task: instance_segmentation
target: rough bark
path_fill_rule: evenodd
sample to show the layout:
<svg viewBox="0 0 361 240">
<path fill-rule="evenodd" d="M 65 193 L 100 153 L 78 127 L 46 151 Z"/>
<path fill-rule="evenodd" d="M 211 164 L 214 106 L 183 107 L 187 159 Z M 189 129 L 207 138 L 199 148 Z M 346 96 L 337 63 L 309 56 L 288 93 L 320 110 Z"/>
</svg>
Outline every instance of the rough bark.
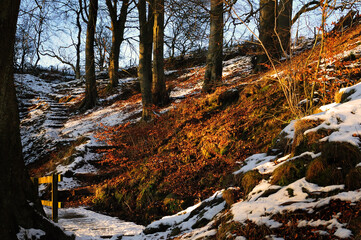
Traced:
<svg viewBox="0 0 361 240">
<path fill-rule="evenodd" d="M 144 120 L 148 120 L 151 118 L 152 96 L 151 88 L 152 86 L 152 43 L 153 33 L 152 29 L 153 25 L 153 19 L 152 8 L 153 4 L 152 0 L 148 6 L 148 15 L 147 12 L 147 4 L 148 4 L 146 0 L 139 0 L 138 5 L 139 18 L 140 30 L 139 53 L 139 57 L 138 76 L 140 82 L 141 88 L 143 109 L 142 118 Z"/>
<path fill-rule="evenodd" d="M 77 36 L 76 53 L 76 60 L 75 71 L 75 75 L 76 79 L 80 79 L 81 75 L 80 68 L 80 61 L 81 43 L 81 36 L 82 28 L 80 20 L 81 14 L 80 10 L 76 12 L 77 17 L 76 20 L 76 24 L 78 32 Z"/>
<path fill-rule="evenodd" d="M 152 96 L 153 104 L 159 106 L 163 106 L 169 103 L 169 98 L 166 87 L 164 73 L 164 0 L 154 0 L 154 9 L 153 13 L 154 15 L 153 38 L 153 63 Z"/>
<path fill-rule="evenodd" d="M 119 18 L 117 12 L 117 0 L 113 0 L 113 5 L 111 0 L 106 0 L 106 2 L 111 20 L 112 42 L 110 57 L 109 69 L 110 83 L 110 87 L 116 87 L 118 84 L 118 78 L 119 60 L 120 48 L 122 41 L 123 43 L 125 26 L 128 10 L 129 0 L 123 0 L 122 6 L 121 8 Z"/>
<path fill-rule="evenodd" d="M 207 62 L 204 81 L 203 87 L 203 91 L 210 92 L 214 91 L 217 86 L 221 83 L 222 79 L 222 71 L 223 49 L 223 0 L 211 0 L 210 25 L 209 47 L 207 57 Z"/>
<path fill-rule="evenodd" d="M 268 52 L 270 57 L 276 56 L 277 51 L 277 43 L 275 40 L 275 26 L 276 8 L 277 4 L 275 0 L 260 0 L 260 17 L 259 34 L 259 38 Z M 263 54 L 258 58 L 256 70 L 262 69 L 262 64 L 268 62 L 269 59 L 267 58 L 266 54 Z M 264 51 L 264 49 L 262 48 L 259 50 Z"/>
<path fill-rule="evenodd" d="M 25 165 L 23 159 L 19 125 L 20 123 L 13 76 L 13 55 L 17 17 L 19 8 L 20 0 L 3 0 L 0 10 L 0 35 L 5 37 L 0 38 L 0 140 L 0 239 L 8 240 L 18 239 L 16 235 L 19 231 L 19 226 L 27 229 L 31 228 L 42 229 L 46 234 L 45 239 L 70 239 L 57 227 L 52 224 L 43 217 L 44 213 L 34 187 L 25 169 Z"/>
<path fill-rule="evenodd" d="M 293 0 L 280 0 L 278 8 L 277 29 L 277 31 L 279 39 L 279 51 L 280 55 L 290 54 L 291 36 L 292 18 L 292 14 Z"/>
<path fill-rule="evenodd" d="M 95 69 L 95 65 L 94 46 L 96 26 L 97 16 L 98 4 L 98 0 L 90 0 L 89 7 L 89 16 L 87 26 L 86 40 L 85 57 L 85 66 L 86 88 L 85 97 L 81 106 L 83 110 L 89 109 L 95 106 L 98 98 L 96 84 Z"/>
</svg>

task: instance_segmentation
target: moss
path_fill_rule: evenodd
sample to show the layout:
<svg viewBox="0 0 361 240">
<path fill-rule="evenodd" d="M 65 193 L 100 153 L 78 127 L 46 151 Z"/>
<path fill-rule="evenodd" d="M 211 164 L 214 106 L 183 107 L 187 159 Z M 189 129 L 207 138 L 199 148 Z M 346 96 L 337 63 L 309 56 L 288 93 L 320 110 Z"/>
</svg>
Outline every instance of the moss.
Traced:
<svg viewBox="0 0 361 240">
<path fill-rule="evenodd" d="M 154 197 L 156 190 L 155 180 L 150 180 L 150 182 L 146 183 L 142 186 L 140 187 L 140 191 L 136 199 L 136 208 L 139 209 L 143 209 L 151 202 Z"/>
<path fill-rule="evenodd" d="M 313 160 L 308 167 L 306 174 L 306 180 L 312 183 L 314 183 L 320 186 L 326 186 L 336 184 L 341 184 L 344 182 L 344 178 L 341 171 L 337 166 L 333 165 L 329 165 L 324 158 L 318 158 L 314 160 Z"/>
<path fill-rule="evenodd" d="M 352 230 L 353 235 L 353 239 L 360 240 L 361 238 L 361 216 L 356 217 L 352 218 L 348 225 L 349 229 Z"/>
<path fill-rule="evenodd" d="M 354 167 L 357 163 L 361 162 L 361 153 L 359 148 L 358 147 L 346 142 L 328 142 L 322 145 L 322 157 L 325 158 L 328 164 L 334 164 L 339 167 L 343 168 L 345 172 L 346 171 Z"/>
<path fill-rule="evenodd" d="M 236 202 L 238 198 L 238 191 L 234 189 L 228 189 L 223 191 L 222 196 L 228 206 L 230 206 Z"/>
<path fill-rule="evenodd" d="M 295 155 L 299 155 L 307 151 L 319 152 L 318 151 L 319 145 L 318 140 L 322 138 L 323 134 L 320 133 L 322 132 L 314 132 L 316 131 L 311 132 L 306 135 L 304 133 L 308 130 L 313 128 L 319 125 L 323 121 L 305 120 L 300 120 L 295 123 L 294 128 L 295 128 L 294 139 L 292 147 L 292 151 Z"/>
<path fill-rule="evenodd" d="M 205 208 L 210 207 L 212 207 L 221 203 L 224 201 L 223 198 L 214 198 L 213 200 L 205 202 L 206 201 L 202 202 L 200 206 L 191 211 L 189 215 L 184 221 L 187 221 L 197 215 L 200 217 L 202 217 L 205 212 Z"/>
<path fill-rule="evenodd" d="M 163 201 L 163 203 L 166 209 L 166 211 L 173 213 L 178 212 L 182 210 L 183 210 L 182 207 L 183 201 L 177 195 L 172 193 L 173 194 L 168 194 Z"/>
<path fill-rule="evenodd" d="M 218 220 L 219 222 L 218 221 L 219 228 L 218 226 L 216 238 L 221 240 L 225 239 L 229 239 L 229 233 L 232 233 L 236 231 L 241 228 L 242 228 L 242 224 L 238 222 L 236 222 L 232 220 L 232 215 L 230 214 L 228 214 Z"/>
<path fill-rule="evenodd" d="M 116 188 L 107 184 L 106 184 L 101 187 L 96 189 L 95 196 L 93 200 L 94 206 L 96 208 L 100 207 L 108 209 L 114 209 L 114 208 L 118 203 L 118 201 L 115 196 Z"/>
<path fill-rule="evenodd" d="M 268 149 L 267 154 L 268 155 L 274 155 L 282 153 L 285 154 L 290 152 L 291 148 L 292 139 L 286 137 L 289 135 L 285 132 L 281 132 L 277 137 L 272 140 L 271 147 Z"/>
<path fill-rule="evenodd" d="M 299 155 L 303 153 L 308 151 L 317 153 L 318 152 L 322 151 L 322 147 L 324 143 L 321 143 L 319 140 L 325 137 L 330 135 L 335 130 L 331 129 L 327 129 L 321 128 L 316 131 L 312 131 L 307 133 L 308 134 L 303 134 L 302 139 L 301 137 L 297 140 L 300 141 L 296 144 L 294 143 L 293 147 L 293 151 L 294 155 Z"/>
<path fill-rule="evenodd" d="M 202 155 L 206 158 L 209 159 L 218 154 L 220 151 L 217 145 L 211 142 L 203 141 L 202 145 L 201 150 Z"/>
<path fill-rule="evenodd" d="M 210 221 L 210 220 L 205 218 L 201 218 L 192 225 L 192 229 L 200 228 L 206 226 Z"/>
<path fill-rule="evenodd" d="M 153 228 L 147 228 L 144 230 L 143 231 L 144 234 L 149 235 L 147 234 L 152 234 L 158 232 L 163 232 L 167 230 L 170 226 L 171 225 L 162 224 L 162 223 L 157 226 L 159 227 Z"/>
<path fill-rule="evenodd" d="M 294 194 L 294 190 L 292 188 L 288 188 L 285 190 L 287 190 L 289 197 L 294 197 L 295 195 Z"/>
<path fill-rule="evenodd" d="M 280 186 L 285 186 L 305 176 L 306 172 L 306 166 L 308 165 L 309 159 L 306 157 L 302 157 L 304 158 L 299 158 L 292 161 L 287 162 L 283 164 L 274 171 L 272 175 L 271 184 L 282 185 Z"/>
<path fill-rule="evenodd" d="M 235 175 L 233 174 L 228 174 L 221 176 L 219 180 L 220 186 L 223 188 L 227 188 L 227 187 L 235 185 Z"/>
<path fill-rule="evenodd" d="M 351 90 L 346 92 L 344 91 L 340 92 L 342 91 L 336 92 L 335 97 L 335 102 L 338 103 L 344 103 L 349 101 L 350 99 L 349 97 L 356 92 L 354 91 L 356 90 L 352 89 Z"/>
<path fill-rule="evenodd" d="M 181 229 L 178 227 L 174 228 L 173 228 L 169 236 L 172 237 L 173 237 L 181 233 Z"/>
<path fill-rule="evenodd" d="M 241 185 L 244 191 L 245 195 L 246 195 L 251 192 L 254 187 L 262 180 L 262 175 L 256 170 L 251 170 L 253 171 L 248 171 L 243 177 L 241 183 Z"/>
<path fill-rule="evenodd" d="M 361 187 L 361 169 L 360 167 L 356 167 L 358 168 L 352 169 L 349 172 L 346 176 L 345 181 L 346 188 L 349 190 L 353 190 L 360 189 Z"/>
<path fill-rule="evenodd" d="M 231 146 L 229 145 L 227 145 L 223 147 L 220 149 L 220 155 L 222 155 L 222 156 L 227 154 L 229 151 Z"/>
<path fill-rule="evenodd" d="M 271 195 L 279 191 L 281 188 L 276 188 L 278 189 L 272 188 L 270 189 L 268 189 L 262 193 L 260 197 L 258 198 L 266 198 Z"/>
</svg>

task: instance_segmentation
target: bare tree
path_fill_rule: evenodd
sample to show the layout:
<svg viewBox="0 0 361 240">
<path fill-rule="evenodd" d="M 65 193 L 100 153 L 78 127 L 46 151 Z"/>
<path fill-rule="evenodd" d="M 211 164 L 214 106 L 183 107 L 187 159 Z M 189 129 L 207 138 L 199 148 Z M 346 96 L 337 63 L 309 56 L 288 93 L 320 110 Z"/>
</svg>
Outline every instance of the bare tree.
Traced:
<svg viewBox="0 0 361 240">
<path fill-rule="evenodd" d="M 99 71 L 103 71 L 108 63 L 109 61 L 109 57 L 111 46 L 111 37 L 109 32 L 103 21 L 100 21 L 100 22 L 97 27 L 96 36 L 95 34 L 95 39 L 96 57 L 95 55 L 96 60 L 96 64 L 99 70 Z"/>
<path fill-rule="evenodd" d="M 206 6 L 207 2 L 200 0 L 193 1 L 179 0 L 169 0 L 166 6 L 165 33 L 165 44 L 167 48 L 167 56 L 174 57 L 177 55 L 183 56 L 191 51 L 202 49 L 206 46 L 207 33 L 209 22 L 209 10 Z"/>
</svg>

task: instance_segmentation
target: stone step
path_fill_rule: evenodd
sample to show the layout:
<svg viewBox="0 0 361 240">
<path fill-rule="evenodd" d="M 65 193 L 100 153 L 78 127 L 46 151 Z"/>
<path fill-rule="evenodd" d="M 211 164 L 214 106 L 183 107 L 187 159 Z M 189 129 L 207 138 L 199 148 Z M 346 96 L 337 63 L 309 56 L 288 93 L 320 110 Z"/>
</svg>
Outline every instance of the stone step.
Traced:
<svg viewBox="0 0 361 240">
<path fill-rule="evenodd" d="M 48 128 L 59 129 L 64 127 L 64 125 L 62 124 L 50 124 L 45 126 Z"/>
<path fill-rule="evenodd" d="M 64 116 L 51 116 L 47 119 L 49 120 L 56 121 L 63 121 L 68 119 L 68 117 Z"/>
</svg>

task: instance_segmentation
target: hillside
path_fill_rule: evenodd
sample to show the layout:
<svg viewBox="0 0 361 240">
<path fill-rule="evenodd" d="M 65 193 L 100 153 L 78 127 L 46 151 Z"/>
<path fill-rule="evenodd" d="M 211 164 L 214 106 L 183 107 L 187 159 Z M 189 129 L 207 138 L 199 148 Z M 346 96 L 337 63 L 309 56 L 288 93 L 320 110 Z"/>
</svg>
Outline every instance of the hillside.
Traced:
<svg viewBox="0 0 361 240">
<path fill-rule="evenodd" d="M 22 132 L 25 157 L 32 176 L 39 176 L 56 172 L 64 174 L 61 197 L 67 206 L 77 206 L 85 204 L 95 210 L 138 223 L 148 225 L 143 232 L 133 236 L 125 236 L 121 239 L 333 239 L 359 237 L 361 187 L 359 118 L 361 87 L 357 84 L 360 78 L 361 26 L 356 26 L 343 33 L 330 34 L 325 43 L 325 49 L 319 62 L 320 43 L 314 49 L 304 50 L 290 60 L 277 65 L 277 71 L 253 74 L 251 70 L 251 56 L 239 56 L 224 62 L 223 86 L 211 95 L 200 93 L 204 67 L 167 71 L 167 84 L 171 92 L 172 103 L 164 109 L 154 109 L 155 119 L 149 123 L 139 122 L 141 109 L 139 89 L 134 78 L 124 79 L 115 93 L 109 95 L 104 92 L 97 108 L 84 113 L 74 111 L 83 94 L 83 84 L 72 80 L 44 80 L 28 75 L 17 75 L 18 93 L 22 100 L 20 105 L 24 107 L 22 118 Z M 98 79 L 99 91 L 105 88 L 106 80 Z M 312 104 L 306 99 L 312 96 Z M 333 103 L 335 94 L 338 103 Z"/>
</svg>

